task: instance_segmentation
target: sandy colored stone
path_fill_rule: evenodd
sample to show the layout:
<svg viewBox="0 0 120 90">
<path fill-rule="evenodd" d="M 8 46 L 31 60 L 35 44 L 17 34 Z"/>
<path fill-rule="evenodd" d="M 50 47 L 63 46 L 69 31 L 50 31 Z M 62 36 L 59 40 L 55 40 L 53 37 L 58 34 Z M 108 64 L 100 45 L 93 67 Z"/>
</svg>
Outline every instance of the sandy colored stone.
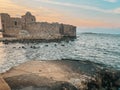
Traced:
<svg viewBox="0 0 120 90">
<path fill-rule="evenodd" d="M 6 72 L 1 74 L 4 79 L 8 84 L 11 88 L 13 90 L 24 90 L 27 88 L 31 88 L 34 90 L 103 90 L 103 88 L 107 88 L 109 90 L 115 88 L 117 88 L 114 90 L 118 90 L 116 89 L 119 88 L 120 72 L 115 70 L 111 68 L 110 70 L 106 69 L 103 69 L 104 65 L 99 64 L 88 61 L 70 60 L 51 60 L 49 61 L 30 61 L 15 67 L 14 67 L 10 70 Z M 108 86 L 113 85 L 110 87 Z M 107 87 L 104 87 L 105 86 Z"/>
<path fill-rule="evenodd" d="M 73 85 L 77 88 L 80 88 L 81 89 L 86 87 L 86 83 L 84 83 L 89 81 L 91 77 L 87 76 L 88 75 L 83 74 L 79 71 L 76 70 L 78 69 L 76 68 L 72 68 L 73 66 L 70 67 L 70 64 L 72 64 L 72 62 L 68 62 L 64 63 L 66 62 L 56 61 L 31 61 L 20 65 L 13 68 L 7 72 L 1 75 L 4 77 L 5 81 L 6 80 L 12 85 L 10 86 L 14 86 L 15 88 L 15 84 L 17 85 L 16 86 L 20 84 L 21 84 L 22 81 L 22 85 L 27 85 L 25 84 L 29 82 L 29 85 L 33 85 L 33 83 L 34 81 L 34 85 L 40 86 L 43 85 L 48 85 L 46 86 L 50 85 L 50 86 L 57 82 L 67 82 Z M 10 82 L 11 82 L 14 81 L 14 84 L 11 84 Z M 16 82 L 20 83 L 18 84 L 16 84 Z M 12 81 L 10 81 L 11 79 L 12 77 Z M 76 61 L 75 63 L 77 63 Z M 75 70 L 73 69 L 77 69 Z M 74 65 L 74 62 L 73 63 Z"/>
<path fill-rule="evenodd" d="M 40 22 L 36 22 L 36 20 L 35 16 L 34 16 L 29 12 L 27 12 L 27 13 L 19 18 L 13 17 L 12 18 L 9 14 L 5 13 L 1 13 L 0 15 L 1 17 L 1 21 L 3 33 L 3 37 L 15 37 L 19 39 L 44 39 L 48 40 L 55 39 L 61 39 L 65 36 L 66 37 L 76 37 L 76 26 L 71 25 L 67 24 L 56 23 Z"/>
</svg>

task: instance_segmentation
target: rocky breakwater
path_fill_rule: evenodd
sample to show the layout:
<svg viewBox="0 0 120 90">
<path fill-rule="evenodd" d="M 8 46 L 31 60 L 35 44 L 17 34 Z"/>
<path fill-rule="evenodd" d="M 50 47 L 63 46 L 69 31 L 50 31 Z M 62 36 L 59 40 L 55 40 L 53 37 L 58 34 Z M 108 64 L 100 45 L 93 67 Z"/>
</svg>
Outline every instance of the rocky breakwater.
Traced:
<svg viewBox="0 0 120 90">
<path fill-rule="evenodd" d="M 115 70 L 111 70 L 105 69 L 104 65 L 102 65 L 94 63 L 87 61 L 83 61 L 65 60 L 56 60 L 52 61 L 33 61 L 27 62 L 18 66 L 14 67 L 10 70 L 6 72 L 1 74 L 1 75 L 7 83 L 8 83 L 12 90 L 119 90 L 120 84 L 120 72 Z"/>
</svg>

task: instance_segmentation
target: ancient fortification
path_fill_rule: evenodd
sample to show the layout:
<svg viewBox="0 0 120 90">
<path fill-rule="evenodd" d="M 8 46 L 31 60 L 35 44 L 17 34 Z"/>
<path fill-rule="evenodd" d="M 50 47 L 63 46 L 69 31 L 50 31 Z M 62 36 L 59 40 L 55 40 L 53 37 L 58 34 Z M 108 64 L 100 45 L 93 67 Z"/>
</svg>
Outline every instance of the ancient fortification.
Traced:
<svg viewBox="0 0 120 90">
<path fill-rule="evenodd" d="M 40 22 L 36 22 L 36 20 L 35 16 L 34 16 L 29 12 L 28 12 L 20 18 L 18 18 L 10 17 L 10 15 L 6 13 L 2 13 L 0 14 L 1 18 L 1 22 L 2 26 L 3 34 L 4 37 L 13 37 L 17 38 L 30 39 L 60 39 L 64 37 L 76 37 L 76 27 L 71 25 L 64 24 L 54 23 Z"/>
</svg>

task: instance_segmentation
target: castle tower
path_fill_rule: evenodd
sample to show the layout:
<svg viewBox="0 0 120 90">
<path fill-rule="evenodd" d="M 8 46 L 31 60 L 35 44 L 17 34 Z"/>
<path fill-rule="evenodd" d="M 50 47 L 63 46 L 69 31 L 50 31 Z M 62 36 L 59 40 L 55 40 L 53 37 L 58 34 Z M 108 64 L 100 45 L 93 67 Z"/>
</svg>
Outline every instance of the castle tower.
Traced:
<svg viewBox="0 0 120 90">
<path fill-rule="evenodd" d="M 37 22 L 36 21 L 35 15 L 34 17 L 30 12 L 27 12 L 26 14 L 22 16 L 23 29 L 26 29 L 26 25 L 29 23 Z"/>
<path fill-rule="evenodd" d="M 6 13 L 2 13 L 0 14 L 1 20 L 2 30 L 4 31 L 10 27 L 10 21 L 11 23 L 10 16 L 10 15 Z"/>
</svg>

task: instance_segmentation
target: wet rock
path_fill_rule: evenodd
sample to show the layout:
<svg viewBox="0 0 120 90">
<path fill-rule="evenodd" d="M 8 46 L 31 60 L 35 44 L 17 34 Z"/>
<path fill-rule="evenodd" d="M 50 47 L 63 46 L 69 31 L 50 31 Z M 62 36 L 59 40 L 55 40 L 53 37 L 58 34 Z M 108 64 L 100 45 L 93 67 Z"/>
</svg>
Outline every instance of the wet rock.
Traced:
<svg viewBox="0 0 120 90">
<path fill-rule="evenodd" d="M 48 45 L 45 45 L 45 47 L 48 47 Z"/>
<path fill-rule="evenodd" d="M 88 83 L 88 86 L 89 90 L 93 90 L 92 89 L 94 90 L 96 88 L 98 90 L 120 90 L 118 89 L 120 86 L 120 72 L 115 70 L 103 70 L 98 73 L 100 74 L 95 76 L 98 78 L 94 80 L 96 81 L 90 81 L 92 82 Z"/>
<path fill-rule="evenodd" d="M 99 88 L 99 84 L 95 81 L 93 80 L 91 81 L 87 84 L 88 90 L 98 90 Z"/>
<path fill-rule="evenodd" d="M 115 81 L 115 85 L 119 87 L 120 87 L 120 77 L 119 79 Z"/>
<path fill-rule="evenodd" d="M 15 49 L 17 47 L 12 47 Z"/>
<path fill-rule="evenodd" d="M 60 83 L 56 83 L 51 89 L 52 90 L 78 90 L 76 87 L 71 84 L 67 82 L 58 82 Z"/>
<path fill-rule="evenodd" d="M 27 49 L 23 46 L 22 47 L 23 49 Z"/>
<path fill-rule="evenodd" d="M 61 46 L 65 46 L 63 43 Z"/>
<path fill-rule="evenodd" d="M 33 46 L 32 46 L 29 48 L 37 49 L 37 47 Z"/>
<path fill-rule="evenodd" d="M 54 46 L 57 46 L 57 44 L 54 44 Z"/>
<path fill-rule="evenodd" d="M 10 43 L 7 41 L 2 42 L 5 44 L 6 44 Z"/>
</svg>

